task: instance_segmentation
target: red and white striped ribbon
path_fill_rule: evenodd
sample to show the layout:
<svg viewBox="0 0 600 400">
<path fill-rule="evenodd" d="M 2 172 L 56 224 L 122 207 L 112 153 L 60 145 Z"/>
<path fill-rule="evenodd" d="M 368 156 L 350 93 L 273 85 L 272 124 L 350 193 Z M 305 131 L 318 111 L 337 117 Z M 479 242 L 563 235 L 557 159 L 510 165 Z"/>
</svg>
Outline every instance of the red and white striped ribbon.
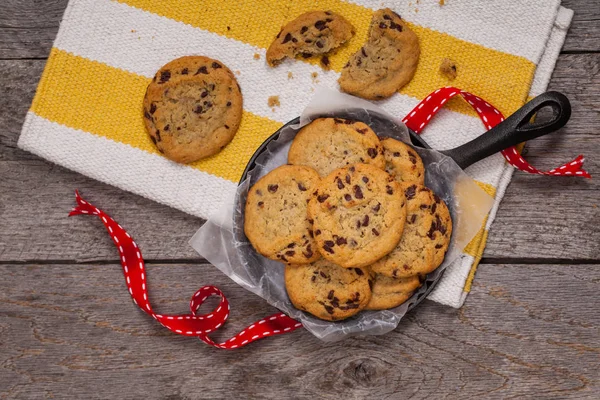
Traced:
<svg viewBox="0 0 600 400">
<path fill-rule="evenodd" d="M 410 129 L 419 134 L 425 127 L 437 112 L 453 97 L 460 94 L 473 108 L 477 113 L 488 131 L 505 119 L 500 111 L 484 100 L 477 96 L 454 87 L 445 87 L 437 90 L 429 95 L 414 108 L 403 120 L 403 121 Z M 555 176 L 579 176 L 591 179 L 591 175 L 586 171 L 582 169 L 585 160 L 582 154 L 570 162 L 548 171 L 541 171 L 530 165 L 518 152 L 514 146 L 502 151 L 503 155 L 509 164 L 524 172 L 535 174 Z"/>
</svg>

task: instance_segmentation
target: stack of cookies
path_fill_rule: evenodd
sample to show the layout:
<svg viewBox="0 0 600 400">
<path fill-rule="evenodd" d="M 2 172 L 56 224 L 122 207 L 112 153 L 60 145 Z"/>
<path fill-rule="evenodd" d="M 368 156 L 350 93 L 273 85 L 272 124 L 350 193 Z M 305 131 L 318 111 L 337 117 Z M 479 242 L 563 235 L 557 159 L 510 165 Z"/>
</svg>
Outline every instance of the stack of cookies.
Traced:
<svg viewBox="0 0 600 400">
<path fill-rule="evenodd" d="M 382 310 L 396 307 L 408 300 L 421 283 L 424 276 L 439 267 L 445 256 L 451 237 L 452 223 L 447 205 L 428 188 L 424 186 L 425 171 L 421 158 L 410 146 L 391 138 L 380 140 L 370 127 L 362 122 L 336 118 L 320 118 L 300 130 L 289 149 L 288 164 L 275 169 L 259 180 L 249 191 L 245 208 L 245 233 L 254 248 L 262 255 L 285 264 L 285 282 L 288 295 L 294 306 L 321 319 L 333 321 L 345 319 L 363 310 Z"/>
</svg>

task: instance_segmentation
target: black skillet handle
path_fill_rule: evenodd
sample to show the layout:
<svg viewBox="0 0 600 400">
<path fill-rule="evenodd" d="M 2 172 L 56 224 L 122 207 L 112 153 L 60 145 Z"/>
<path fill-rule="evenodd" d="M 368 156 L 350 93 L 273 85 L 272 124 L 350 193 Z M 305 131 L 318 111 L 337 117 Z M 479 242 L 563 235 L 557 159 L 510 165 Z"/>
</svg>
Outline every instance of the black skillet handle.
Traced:
<svg viewBox="0 0 600 400">
<path fill-rule="evenodd" d="M 571 114 L 571 105 L 566 96 L 559 92 L 551 91 L 540 95 L 530 101 L 505 120 L 481 136 L 457 148 L 441 152 L 456 161 L 459 166 L 464 169 L 476 162 L 512 146 L 553 132 L 563 127 L 569 119 Z M 532 123 L 530 121 L 533 115 L 545 107 L 551 107 L 554 116 L 549 121 Z"/>
</svg>

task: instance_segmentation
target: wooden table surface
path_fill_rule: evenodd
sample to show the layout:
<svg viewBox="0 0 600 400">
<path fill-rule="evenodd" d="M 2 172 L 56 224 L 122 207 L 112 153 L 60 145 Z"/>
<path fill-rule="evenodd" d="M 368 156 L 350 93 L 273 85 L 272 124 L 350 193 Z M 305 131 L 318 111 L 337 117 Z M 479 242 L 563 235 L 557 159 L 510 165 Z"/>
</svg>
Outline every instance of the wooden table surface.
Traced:
<svg viewBox="0 0 600 400">
<path fill-rule="evenodd" d="M 157 398 L 180 399 L 209 398 L 470 398 L 600 398 L 600 207 L 600 9 L 597 0 L 562 0 L 565 6 L 575 10 L 574 20 L 549 87 L 563 92 L 572 100 L 573 114 L 568 126 L 555 134 L 528 143 L 527 159 L 538 167 L 554 167 L 583 152 L 587 157 L 586 167 L 596 178 L 592 180 L 539 177 L 517 172 L 500 207 L 472 291 L 462 309 L 456 310 L 426 300 L 392 332 L 380 337 L 352 338 L 336 344 L 324 344 L 304 330 L 256 343 L 234 352 L 215 350 L 196 340 L 171 334 L 133 306 L 124 285 L 116 252 L 101 224 L 89 219 L 65 217 L 74 204 L 73 192 L 76 187 L 134 234 L 146 257 L 153 304 L 159 313 L 186 313 L 189 296 L 203 284 L 215 284 L 227 294 L 233 310 L 224 332 L 214 336 L 224 338 L 257 319 L 276 311 L 261 299 L 242 289 L 196 255 L 186 242 L 203 221 L 140 197 L 83 177 L 16 148 L 17 138 L 68 0 L 4 0 L 0 13 L 0 247 L 0 398 Z"/>
</svg>

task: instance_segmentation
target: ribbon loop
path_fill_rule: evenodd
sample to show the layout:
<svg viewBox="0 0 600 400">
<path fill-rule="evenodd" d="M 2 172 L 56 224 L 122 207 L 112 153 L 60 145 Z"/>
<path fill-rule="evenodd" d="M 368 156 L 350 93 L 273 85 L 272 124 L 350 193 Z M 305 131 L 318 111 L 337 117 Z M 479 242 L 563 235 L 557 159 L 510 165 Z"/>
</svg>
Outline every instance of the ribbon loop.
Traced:
<svg viewBox="0 0 600 400">
<path fill-rule="evenodd" d="M 485 126 L 487 130 L 489 130 L 504 120 L 503 114 L 493 106 L 479 97 L 470 93 L 454 87 L 445 87 L 437 90 L 429 95 L 414 108 L 402 121 L 412 130 L 419 135 L 432 118 L 449 100 L 457 95 L 461 95 L 466 102 L 474 109 Z M 587 178 L 591 178 L 591 175 L 583 169 L 584 158 L 580 155 L 575 159 L 549 171 L 542 171 L 537 169 L 528 163 L 517 150 L 514 146 L 501 151 L 502 154 L 508 163 L 521 171 L 533 174 L 560 176 L 578 176 Z"/>
</svg>

